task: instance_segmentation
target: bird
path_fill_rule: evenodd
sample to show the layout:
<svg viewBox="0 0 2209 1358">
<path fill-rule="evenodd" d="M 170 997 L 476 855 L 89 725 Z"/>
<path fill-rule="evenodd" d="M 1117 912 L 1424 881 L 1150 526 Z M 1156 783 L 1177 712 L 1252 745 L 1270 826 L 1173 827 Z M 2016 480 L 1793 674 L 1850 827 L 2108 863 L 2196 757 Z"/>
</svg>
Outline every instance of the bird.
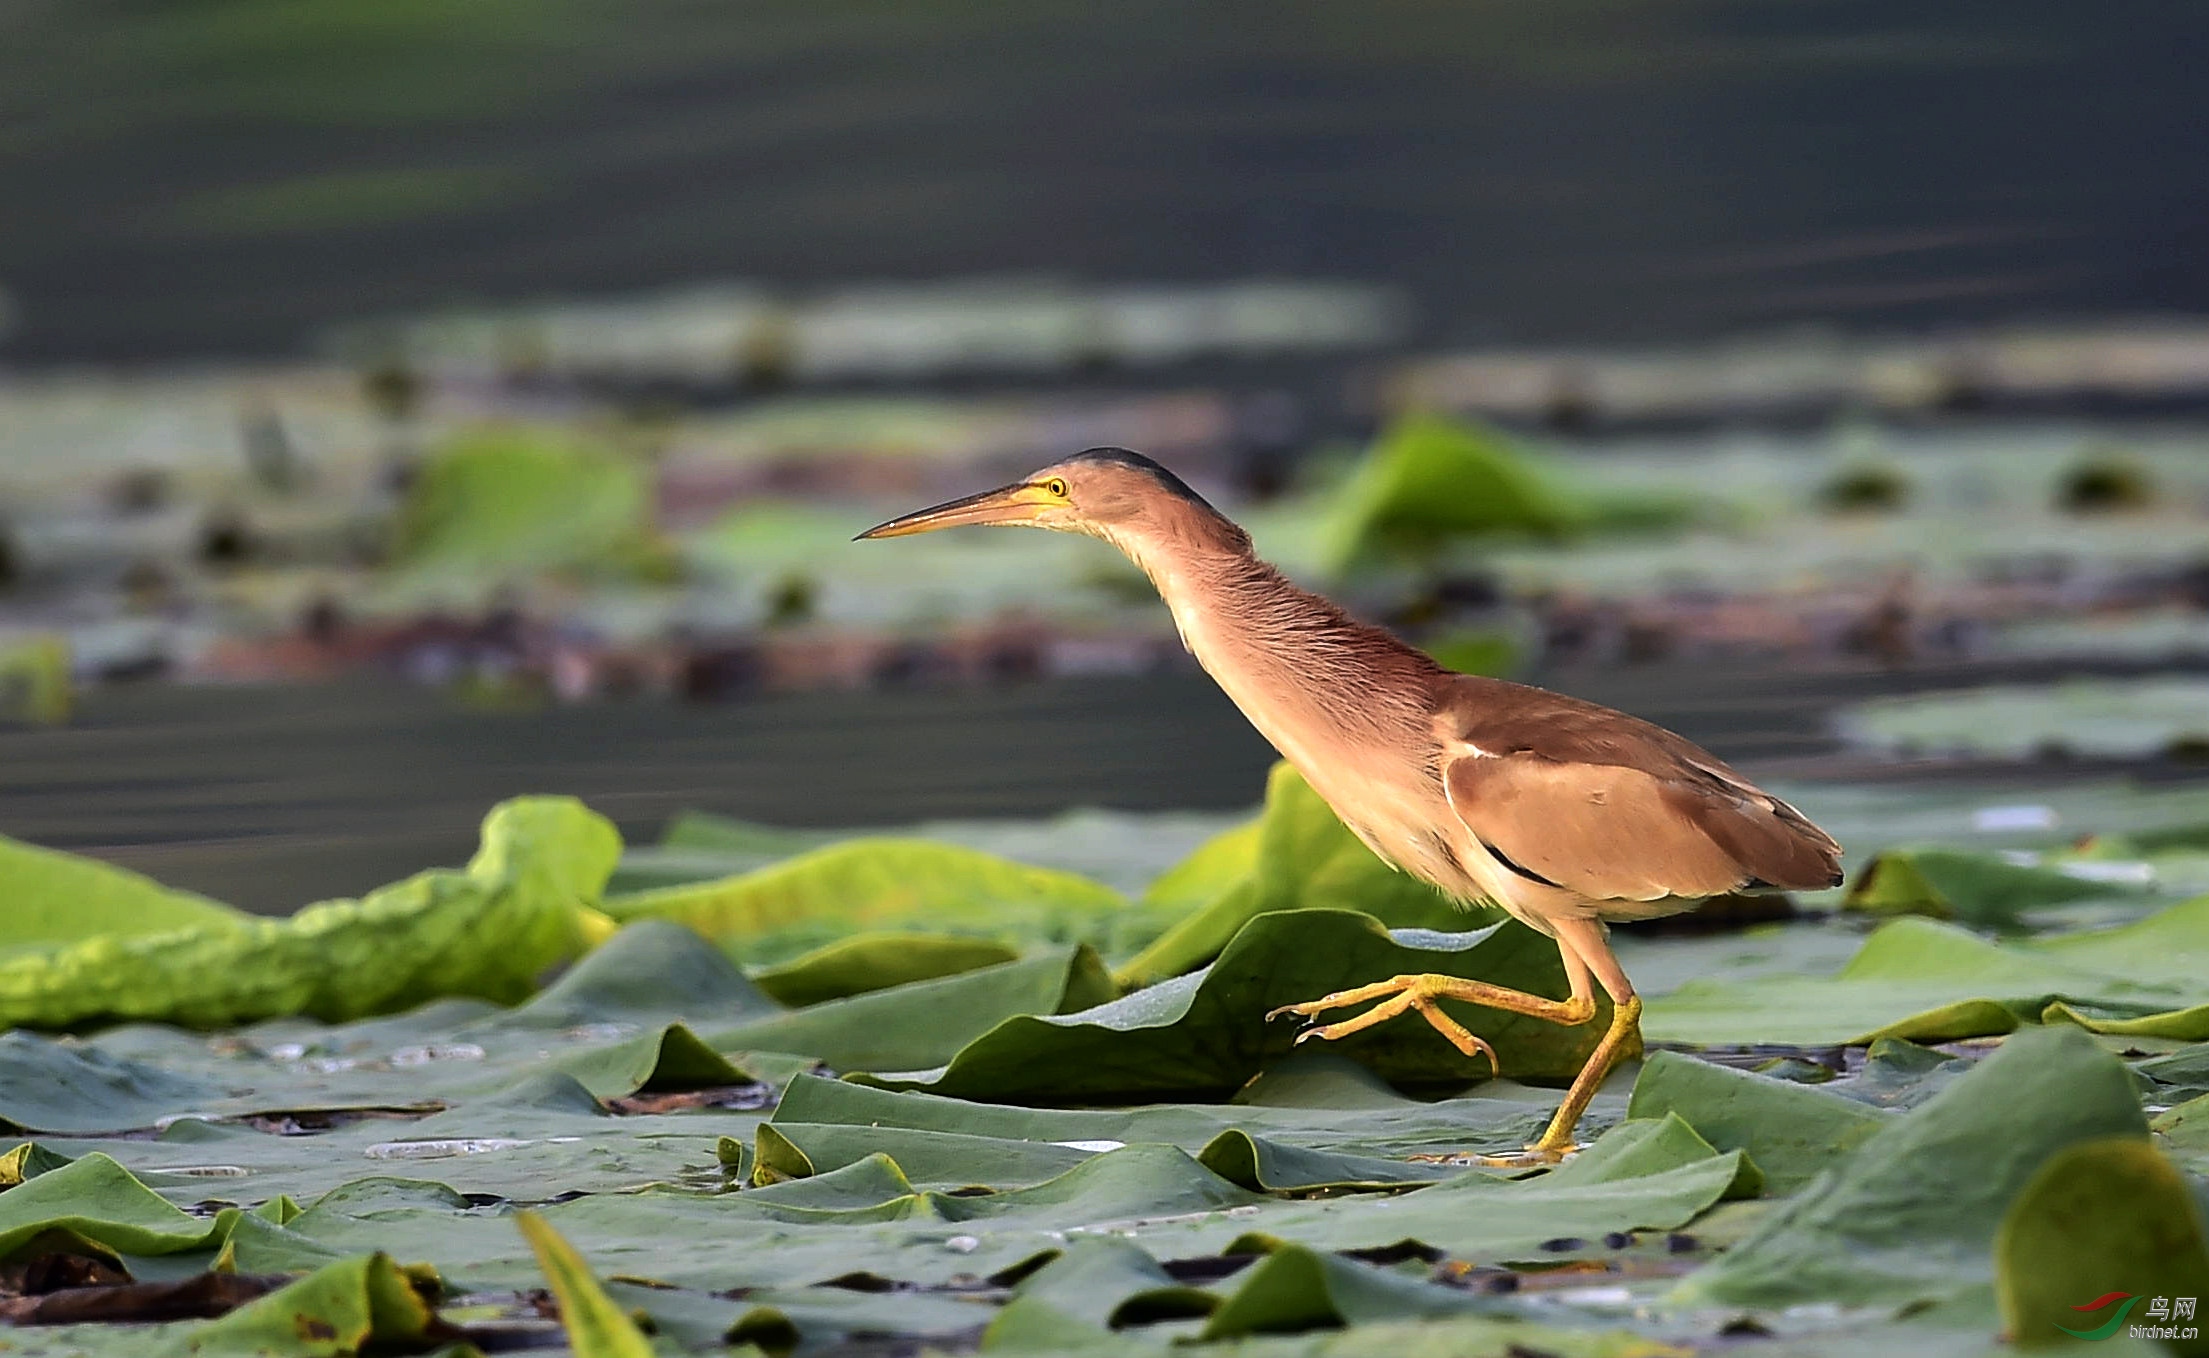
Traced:
<svg viewBox="0 0 2209 1358">
<path fill-rule="evenodd" d="M 1340 1038 L 1413 1011 L 1465 1054 L 1497 1068 L 1495 1049 L 1439 1006 L 1452 999 L 1575 1027 L 1597 1019 L 1597 987 L 1609 998 L 1611 1020 L 1539 1138 L 1526 1149 L 1535 1162 L 1555 1162 L 1578 1149 L 1573 1132 L 1604 1078 L 1622 1060 L 1639 1055 L 1642 1002 L 1607 941 L 1609 923 L 1669 916 L 1733 891 L 1830 888 L 1842 880 L 1840 845 L 1799 811 L 1683 737 L 1620 711 L 1534 686 L 1450 671 L 1388 631 L 1362 622 L 1257 557 L 1250 536 L 1163 465 L 1125 448 L 1089 448 L 1010 484 L 906 514 L 866 530 L 854 540 L 884 539 L 968 525 L 1021 526 L 1093 536 L 1118 549 L 1151 580 L 1194 659 L 1346 825 L 1377 857 L 1467 906 L 1489 902 L 1557 944 L 1570 992 L 1563 1000 L 1444 974 L 1401 975 L 1274 1010 L 1307 1020 L 1298 1040 Z M 1322 1025 L 1317 1016 L 1371 1002 L 1358 1014 Z"/>
</svg>

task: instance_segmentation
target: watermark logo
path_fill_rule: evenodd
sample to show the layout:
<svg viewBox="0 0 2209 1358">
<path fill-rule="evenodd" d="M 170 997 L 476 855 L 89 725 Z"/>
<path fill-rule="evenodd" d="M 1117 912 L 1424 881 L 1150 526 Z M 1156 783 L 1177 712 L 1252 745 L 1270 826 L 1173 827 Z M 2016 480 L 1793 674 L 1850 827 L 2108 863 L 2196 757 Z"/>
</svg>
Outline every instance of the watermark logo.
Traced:
<svg viewBox="0 0 2209 1358">
<path fill-rule="evenodd" d="M 2060 1325 L 2055 1327 L 2077 1338 L 2092 1341 L 2107 1340 L 2124 1327 L 2133 1308 L 2145 1299 L 2147 1305 L 2142 1314 L 2142 1321 L 2159 1322 L 2191 1321 L 2196 1315 L 2198 1297 L 2145 1297 L 2114 1290 L 2086 1303 L 2068 1309 L 2087 1315 L 2115 1307 L 2106 1320 L 2090 1329 L 2076 1329 Z M 2128 1332 L 2130 1337 L 2156 1339 L 2190 1339 L 2198 1337 L 2198 1329 L 2171 1324 L 2132 1324 Z"/>
<path fill-rule="evenodd" d="M 2082 1339 L 2099 1341 L 2108 1339 L 2123 1325 L 2130 1311 L 2141 1300 L 2137 1295 L 2114 1290 L 2084 1304 L 2071 1307 L 2073 1311 L 2083 1313 L 2097 1312 L 2116 1303 L 2122 1303 L 2104 1323 L 2092 1329 L 2080 1330 L 2060 1325 L 2056 1327 L 2066 1333 Z"/>
</svg>

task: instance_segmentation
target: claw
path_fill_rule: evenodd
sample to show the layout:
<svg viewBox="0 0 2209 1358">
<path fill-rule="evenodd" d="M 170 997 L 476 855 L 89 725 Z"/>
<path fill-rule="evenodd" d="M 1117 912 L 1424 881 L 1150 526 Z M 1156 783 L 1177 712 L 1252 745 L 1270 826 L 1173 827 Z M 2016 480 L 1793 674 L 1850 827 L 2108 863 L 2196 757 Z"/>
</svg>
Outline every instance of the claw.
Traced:
<svg viewBox="0 0 2209 1358">
<path fill-rule="evenodd" d="M 1313 1025 L 1298 1033 L 1291 1045 L 1300 1045 L 1309 1040 L 1316 1039 L 1330 1041 L 1345 1034 L 1345 1025 Z"/>
</svg>

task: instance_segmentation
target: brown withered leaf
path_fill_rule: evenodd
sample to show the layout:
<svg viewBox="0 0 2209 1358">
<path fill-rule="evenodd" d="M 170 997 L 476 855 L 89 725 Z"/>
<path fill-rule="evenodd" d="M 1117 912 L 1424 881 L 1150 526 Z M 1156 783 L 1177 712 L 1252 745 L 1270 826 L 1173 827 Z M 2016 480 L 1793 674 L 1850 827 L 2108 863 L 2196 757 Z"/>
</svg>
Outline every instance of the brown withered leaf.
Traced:
<svg viewBox="0 0 2209 1358">
<path fill-rule="evenodd" d="M 283 1285 L 287 1279 L 225 1273 L 206 1273 L 179 1281 L 67 1287 L 42 1294 L 0 1299 L 0 1319 L 19 1325 L 45 1325 L 136 1322 L 145 1323 L 218 1317 Z"/>
</svg>

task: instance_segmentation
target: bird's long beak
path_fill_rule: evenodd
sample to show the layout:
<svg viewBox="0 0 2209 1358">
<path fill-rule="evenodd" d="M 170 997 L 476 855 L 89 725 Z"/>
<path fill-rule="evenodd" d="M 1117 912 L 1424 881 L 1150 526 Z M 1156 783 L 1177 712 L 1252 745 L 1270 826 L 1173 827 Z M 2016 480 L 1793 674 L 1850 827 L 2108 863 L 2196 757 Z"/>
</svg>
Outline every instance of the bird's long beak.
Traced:
<svg viewBox="0 0 2209 1358">
<path fill-rule="evenodd" d="M 1017 483 L 953 500 L 882 523 L 857 535 L 854 541 L 909 535 L 957 526 L 983 524 L 1020 524 L 1034 520 L 1043 510 L 1066 503 L 1039 484 Z"/>
</svg>

